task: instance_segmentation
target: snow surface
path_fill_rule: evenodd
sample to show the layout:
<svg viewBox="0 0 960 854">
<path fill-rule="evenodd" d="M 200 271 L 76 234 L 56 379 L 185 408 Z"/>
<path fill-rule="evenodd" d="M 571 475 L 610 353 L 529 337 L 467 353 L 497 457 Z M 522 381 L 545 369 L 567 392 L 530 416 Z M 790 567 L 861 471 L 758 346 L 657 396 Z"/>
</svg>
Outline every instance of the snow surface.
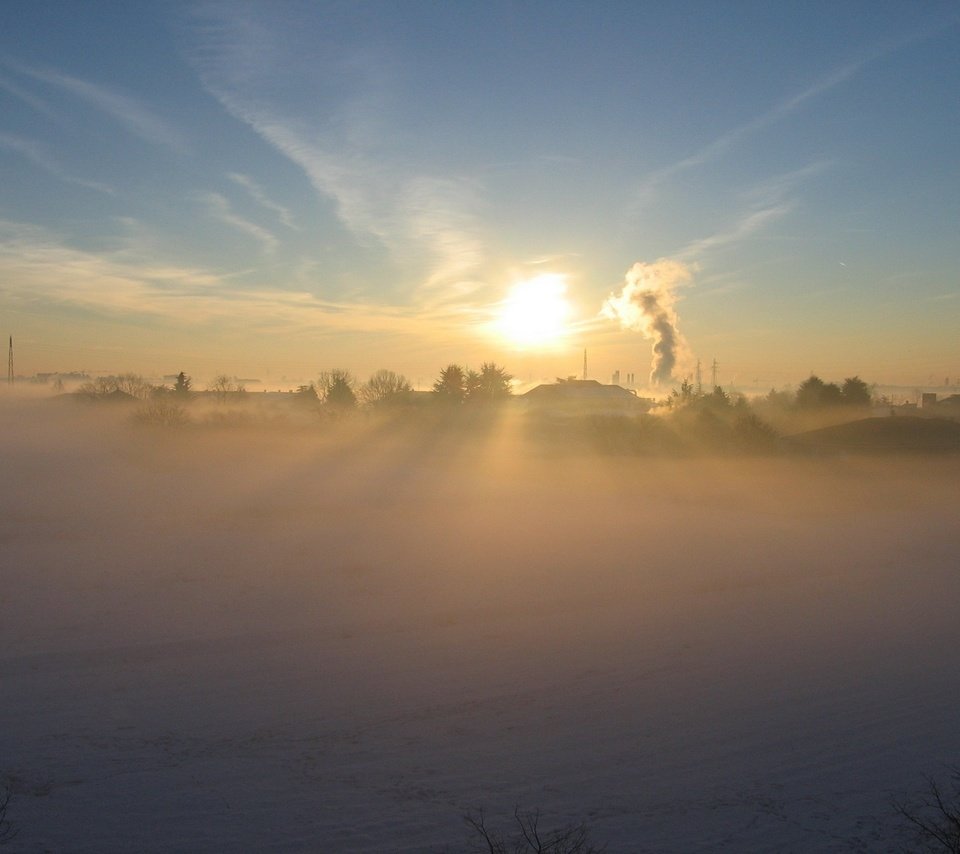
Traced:
<svg viewBox="0 0 960 854">
<path fill-rule="evenodd" d="M 603 458 L 542 453 L 508 424 L 477 435 L 367 423 L 340 432 L 275 429 L 136 430 L 125 418 L 49 402 L 2 401 L 3 487 L 0 515 L 0 787 L 12 791 L 8 817 L 20 830 L 6 850 L 30 852 L 457 852 L 471 850 L 463 813 L 483 808 L 491 825 L 505 827 L 515 805 L 542 810 L 545 827 L 586 820 L 594 840 L 617 852 L 900 851 L 900 825 L 889 803 L 960 762 L 958 458 L 792 460 Z"/>
</svg>

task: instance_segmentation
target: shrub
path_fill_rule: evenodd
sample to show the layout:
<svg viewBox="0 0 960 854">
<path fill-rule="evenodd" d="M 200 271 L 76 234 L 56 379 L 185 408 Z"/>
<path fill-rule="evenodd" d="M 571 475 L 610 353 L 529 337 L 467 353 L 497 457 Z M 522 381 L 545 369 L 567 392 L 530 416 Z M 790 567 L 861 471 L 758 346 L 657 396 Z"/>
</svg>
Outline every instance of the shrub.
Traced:
<svg viewBox="0 0 960 854">
<path fill-rule="evenodd" d="M 190 419 L 184 407 L 170 399 L 156 398 L 139 406 L 133 416 L 135 422 L 145 425 L 167 427 L 183 426 L 188 423 Z"/>
<path fill-rule="evenodd" d="M 945 792 L 934 778 L 928 776 L 926 793 L 908 802 L 894 801 L 894 808 L 913 830 L 916 837 L 917 850 L 933 852 L 951 852 L 951 854 L 960 854 L 960 769 L 953 768 L 951 792 Z"/>
<path fill-rule="evenodd" d="M 5 791 L 0 798 L 0 845 L 5 844 L 15 838 L 19 831 L 6 817 L 7 810 L 11 797 L 10 791 Z"/>
<path fill-rule="evenodd" d="M 475 847 L 490 854 L 602 854 L 606 847 L 596 847 L 589 842 L 586 824 L 568 825 L 552 831 L 543 831 L 540 826 L 540 811 L 522 811 L 518 806 L 514 811 L 514 834 L 506 839 L 503 834 L 487 827 L 483 811 L 465 816 L 464 820 L 473 832 L 472 836 Z"/>
</svg>

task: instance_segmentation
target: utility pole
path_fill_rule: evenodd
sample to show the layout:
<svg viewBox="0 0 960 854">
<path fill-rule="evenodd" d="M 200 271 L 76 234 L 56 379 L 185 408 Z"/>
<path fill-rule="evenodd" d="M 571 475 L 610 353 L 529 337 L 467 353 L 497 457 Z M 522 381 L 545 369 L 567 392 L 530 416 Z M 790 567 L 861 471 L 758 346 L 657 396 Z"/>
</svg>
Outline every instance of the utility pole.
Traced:
<svg viewBox="0 0 960 854">
<path fill-rule="evenodd" d="M 13 384 L 15 380 L 14 365 L 14 355 L 12 335 L 9 338 L 8 361 L 8 369 L 7 378 L 8 384 Z"/>
</svg>

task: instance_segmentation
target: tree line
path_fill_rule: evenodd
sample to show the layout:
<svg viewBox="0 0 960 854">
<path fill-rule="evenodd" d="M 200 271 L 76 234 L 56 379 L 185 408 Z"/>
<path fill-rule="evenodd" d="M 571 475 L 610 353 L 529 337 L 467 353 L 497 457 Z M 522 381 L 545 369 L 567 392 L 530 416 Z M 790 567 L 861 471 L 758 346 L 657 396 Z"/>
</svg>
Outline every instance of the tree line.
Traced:
<svg viewBox="0 0 960 854">
<path fill-rule="evenodd" d="M 317 380 L 299 386 L 293 393 L 295 400 L 304 405 L 315 405 L 344 411 L 359 406 L 382 407 L 406 405 L 413 401 L 415 392 L 410 382 L 404 375 L 385 369 L 377 370 L 363 383 L 348 370 L 336 368 L 320 372 Z M 440 404 L 449 405 L 503 400 L 511 396 L 513 376 L 495 362 L 484 362 L 477 371 L 452 362 L 442 369 L 432 387 L 433 399 Z M 80 386 L 75 394 L 86 399 L 135 399 L 143 401 L 162 399 L 185 401 L 197 394 L 192 377 L 181 370 L 172 386 L 152 384 L 139 375 L 131 373 L 99 377 Z M 247 393 L 243 383 L 224 374 L 215 376 L 201 393 L 211 395 L 221 401 L 243 397 Z"/>
</svg>

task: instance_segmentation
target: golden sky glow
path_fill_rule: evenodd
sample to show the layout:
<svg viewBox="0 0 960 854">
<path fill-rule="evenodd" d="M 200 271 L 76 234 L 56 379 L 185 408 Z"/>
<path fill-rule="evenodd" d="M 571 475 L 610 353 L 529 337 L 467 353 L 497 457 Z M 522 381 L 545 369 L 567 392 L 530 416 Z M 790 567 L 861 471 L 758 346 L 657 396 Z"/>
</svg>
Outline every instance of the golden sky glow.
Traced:
<svg viewBox="0 0 960 854">
<path fill-rule="evenodd" d="M 823 14 L 800 3 L 771 16 L 764 7 L 699 4 L 614 4 L 601 15 L 588 3 L 544 13 L 537 4 L 378 4 L 375 16 L 362 4 L 320 4 L 230 3 L 68 4 L 4 0 L 0 45 L 0 334 L 15 338 L 18 374 L 63 371 L 255 376 L 271 387 L 310 381 L 319 370 L 342 366 L 363 377 L 385 367 L 429 384 L 451 360 L 471 367 L 493 359 L 533 382 L 579 371 L 584 348 L 598 380 L 620 372 L 677 383 L 701 363 L 720 362 L 722 384 L 758 392 L 797 383 L 810 373 L 939 388 L 960 375 L 956 343 L 960 258 L 956 233 L 960 11 L 953 0 L 890 6 L 868 16 L 855 4 Z M 686 265 L 692 277 L 661 307 L 659 339 L 629 317 L 600 310 L 629 283 L 625 272 L 663 262 Z M 670 349 L 664 318 L 682 346 Z"/>
</svg>

